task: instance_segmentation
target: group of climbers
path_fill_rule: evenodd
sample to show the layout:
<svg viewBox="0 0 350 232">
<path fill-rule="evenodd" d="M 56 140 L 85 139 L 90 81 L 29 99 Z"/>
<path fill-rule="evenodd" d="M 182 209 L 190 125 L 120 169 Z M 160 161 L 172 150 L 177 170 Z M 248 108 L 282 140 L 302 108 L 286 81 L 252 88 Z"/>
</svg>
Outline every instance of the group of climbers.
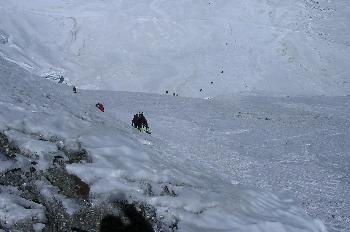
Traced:
<svg viewBox="0 0 350 232">
<path fill-rule="evenodd" d="M 174 92 L 171 94 L 174 96 L 179 96 L 179 94 Z M 167 90 L 164 92 L 167 94 L 169 94 L 169 91 Z"/>
<path fill-rule="evenodd" d="M 132 124 L 131 125 L 135 128 L 137 128 L 140 132 L 144 132 L 143 131 L 150 134 L 148 123 L 144 115 L 143 116 L 143 112 L 139 112 L 138 114 L 135 114 L 132 120 Z"/>
<path fill-rule="evenodd" d="M 150 134 L 148 123 L 142 111 L 137 114 L 135 114 L 132 120 L 132 126 L 136 128 L 141 132 L 143 132 L 143 131 Z M 104 106 L 102 103 L 98 102 L 95 106 L 102 112 L 106 111 L 105 110 Z M 73 86 L 73 92 L 76 93 L 77 93 L 77 90 L 75 86 Z"/>
</svg>

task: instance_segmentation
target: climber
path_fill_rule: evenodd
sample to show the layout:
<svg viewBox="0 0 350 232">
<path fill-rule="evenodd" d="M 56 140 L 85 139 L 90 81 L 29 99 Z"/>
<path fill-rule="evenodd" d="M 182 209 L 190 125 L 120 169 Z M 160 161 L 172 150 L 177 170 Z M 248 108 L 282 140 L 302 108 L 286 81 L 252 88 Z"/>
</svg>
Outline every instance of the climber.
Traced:
<svg viewBox="0 0 350 232">
<path fill-rule="evenodd" d="M 97 103 L 96 106 L 101 112 L 104 112 L 104 105 L 101 103 Z"/>
</svg>

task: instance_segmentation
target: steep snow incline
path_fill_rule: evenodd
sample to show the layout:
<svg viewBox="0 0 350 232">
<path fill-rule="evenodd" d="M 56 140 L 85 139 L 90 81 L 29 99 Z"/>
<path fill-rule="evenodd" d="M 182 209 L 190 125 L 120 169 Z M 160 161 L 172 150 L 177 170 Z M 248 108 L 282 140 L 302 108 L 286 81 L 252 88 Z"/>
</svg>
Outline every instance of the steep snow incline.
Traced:
<svg viewBox="0 0 350 232">
<path fill-rule="evenodd" d="M 187 150 L 189 147 L 185 144 L 182 151 L 182 142 L 165 136 L 168 130 L 177 137 L 178 133 L 174 129 L 185 132 L 188 128 L 185 120 L 179 119 L 176 126 L 166 126 L 167 119 L 165 115 L 157 128 L 154 116 L 149 117 L 155 135 L 140 134 L 129 125 L 119 120 L 129 118 L 136 109 L 134 94 L 122 94 L 96 91 L 73 93 L 69 87 L 41 81 L 38 77 L 32 76 L 18 66 L 0 58 L 0 130 L 29 154 L 37 154 L 33 157 L 37 162 L 37 169 L 45 169 L 51 153 L 55 151 L 57 144 L 70 148 L 79 146 L 87 150 L 92 159 L 92 163 L 79 163 L 67 165 L 68 171 L 74 173 L 91 186 L 90 200 L 92 204 L 104 201 L 123 199 L 142 201 L 156 207 L 158 215 L 162 215 L 165 221 L 178 220 L 178 231 L 218 231 L 283 232 L 307 232 L 325 232 L 326 230 L 322 222 L 309 216 L 289 197 L 284 194 L 276 195 L 268 191 L 250 186 L 230 183 L 239 177 L 223 168 L 223 173 L 218 171 L 211 160 Z M 11 206 L 12 212 L 21 212 L 24 217 L 33 217 L 34 210 L 25 210 L 25 203 L 21 204 L 21 195 L 1 187 L 0 198 L 14 198 L 14 201 L 2 202 L 1 206 L 4 210 Z M 101 113 L 95 107 L 95 103 L 102 99 L 106 101 L 106 113 Z M 169 98 L 162 96 L 151 96 L 155 110 L 163 100 Z M 5 225 L 11 225 L 7 214 L 0 214 L 0 222 Z M 196 149 L 202 146 L 197 138 L 193 138 L 193 145 Z M 64 206 L 73 210 L 77 207 L 68 201 Z M 210 156 L 212 151 L 208 150 L 206 155 Z M 139 100 L 145 104 L 145 97 Z M 167 112 L 165 108 L 160 114 Z M 37 210 L 43 214 L 39 206 Z M 170 147 L 165 143 L 171 142 Z M 40 223 L 36 227 L 43 227 Z M 169 108 L 169 113 L 174 112 Z M 177 103 L 181 107 L 181 101 Z"/>
<path fill-rule="evenodd" d="M 350 175 L 350 135 L 349 131 L 350 97 L 286 97 L 282 98 L 266 97 L 252 97 L 232 96 L 221 99 L 205 100 L 180 98 L 171 96 L 160 98 L 156 95 L 135 94 L 130 98 L 130 93 L 119 93 L 115 96 L 112 92 L 108 97 L 103 99 L 107 106 L 112 108 L 114 114 L 126 121 L 130 122 L 130 114 L 139 110 L 147 112 L 153 136 L 169 144 L 179 161 L 185 164 L 195 162 L 208 167 L 205 171 L 213 175 L 219 175 L 230 183 L 255 186 L 276 192 L 286 192 L 296 197 L 310 215 L 320 218 L 325 222 L 329 230 L 333 232 L 345 232 L 350 231 Z M 88 94 L 82 93 L 84 97 L 88 98 Z"/>
<path fill-rule="evenodd" d="M 350 93 L 350 55 L 350 8 L 347 0 L 328 1 L 300 0 L 253 0 L 249 1 L 227 0 L 194 1 L 190 0 L 167 1 L 161 0 L 107 0 L 103 1 L 61 0 L 46 1 L 42 0 L 0 0 L 0 51 L 3 56 L 15 61 L 23 67 L 42 76 L 57 76 L 64 75 L 67 81 L 85 89 L 118 90 L 163 93 L 167 90 L 184 96 L 203 97 L 211 97 L 219 94 L 246 91 L 291 94 L 314 94 L 344 95 Z"/>
</svg>

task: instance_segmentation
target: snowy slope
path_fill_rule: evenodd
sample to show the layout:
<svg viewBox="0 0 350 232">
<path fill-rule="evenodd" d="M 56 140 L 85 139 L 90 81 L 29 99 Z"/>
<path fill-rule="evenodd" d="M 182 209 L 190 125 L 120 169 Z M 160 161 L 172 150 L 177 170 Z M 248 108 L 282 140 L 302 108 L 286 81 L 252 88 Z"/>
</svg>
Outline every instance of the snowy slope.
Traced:
<svg viewBox="0 0 350 232">
<path fill-rule="evenodd" d="M 245 183 L 254 180 L 245 173 L 237 175 L 225 166 L 219 169 L 215 161 L 224 161 L 223 158 L 232 159 L 230 152 L 235 146 L 226 147 L 227 150 L 207 150 L 205 154 L 201 153 L 204 143 L 195 137 L 183 144 L 178 138 L 191 139 L 183 135 L 188 131 L 189 135 L 202 127 L 191 126 L 203 122 L 185 119 L 178 117 L 174 122 L 168 115 L 174 114 L 173 106 L 181 108 L 187 101 L 192 104 L 207 104 L 210 110 L 210 102 L 155 95 L 143 95 L 139 97 L 131 93 L 113 93 L 96 91 L 80 92 L 74 95 L 69 87 L 40 80 L 15 64 L 0 59 L 0 95 L 1 99 L 0 126 L 1 131 L 18 146 L 22 153 L 12 160 L 0 162 L 1 171 L 9 169 L 8 162 L 13 162 L 12 167 L 28 168 L 26 161 L 37 162 L 35 169 L 45 171 L 53 160 L 53 155 L 62 146 L 71 149 L 79 147 L 87 150 L 92 162 L 67 163 L 67 171 L 75 174 L 90 185 L 91 190 L 88 201 L 93 204 L 114 199 L 127 199 L 131 201 L 141 201 L 154 206 L 165 221 L 178 220 L 178 231 L 277 231 L 307 231 L 322 232 L 327 231 L 322 222 L 307 215 L 298 203 L 294 201 L 291 194 L 276 194 L 267 189 L 259 188 L 253 183 Z M 34 224 L 36 231 L 41 231 L 45 218 L 42 207 L 32 202 L 26 202 L 16 188 L 7 189 L 3 185 L 0 189 L 0 197 L 10 201 L 1 201 L 0 207 L 5 210 L 0 215 L 0 224 L 10 227 L 18 214 L 23 218 L 31 218 L 39 223 Z M 141 104 L 151 112 L 148 116 L 151 126 L 154 130 L 152 135 L 140 134 L 131 127 L 128 120 L 137 109 L 143 109 L 137 104 Z M 73 212 L 80 207 L 77 203 L 58 194 L 54 196 L 64 199 L 63 203 L 67 210 Z M 106 113 L 101 113 L 95 108 L 94 104 L 102 99 L 106 106 Z M 242 154 L 235 162 L 242 165 L 248 157 Z M 42 194 L 47 194 L 43 179 L 35 184 L 42 187 Z M 222 133 L 213 128 L 208 123 L 205 127 L 208 133 L 215 132 Z M 200 149 L 199 152 L 189 150 L 191 141 L 193 150 Z M 169 105 L 163 103 L 175 98 Z M 160 106 L 163 110 L 157 111 Z M 167 185 L 168 191 L 164 190 Z"/>
<path fill-rule="evenodd" d="M 350 197 L 349 173 L 350 155 L 350 122 L 349 118 L 350 110 L 350 97 L 264 97 L 228 96 L 211 100 L 204 100 L 144 94 L 116 93 L 111 92 L 100 99 L 108 106 L 114 115 L 128 123 L 133 112 L 144 111 L 150 122 L 154 137 L 170 146 L 162 149 L 173 155 L 183 164 L 189 163 L 189 170 L 194 163 L 205 166 L 205 172 L 209 172 L 213 176 L 219 176 L 232 184 L 255 187 L 274 192 L 291 195 L 298 200 L 308 214 L 323 219 L 330 232 L 349 231 Z M 90 92 L 82 94 L 84 98 L 89 98 Z"/>
<path fill-rule="evenodd" d="M 241 92 L 322 95 L 345 95 L 350 93 L 349 67 L 350 57 L 350 8 L 347 0 L 328 1 L 324 0 L 253 0 L 249 1 L 227 0 L 194 1 L 190 0 L 169 1 L 161 0 L 94 0 L 88 1 L 56 0 L 52 1 L 38 0 L 0 0 L 0 49 L 1 55 L 16 62 L 23 67 L 42 76 L 64 76 L 67 82 L 86 89 L 116 90 L 161 93 L 167 90 L 181 95 L 205 98 L 225 94 Z"/>
<path fill-rule="evenodd" d="M 255 0 L 247 1 L 225 0 L 201 1 L 181 0 L 177 1 L 163 0 L 52 0 L 0 0 L 0 146 L 3 134 L 16 144 L 21 153 L 13 160 L 0 152 L 0 183 L 4 174 L 19 169 L 30 171 L 34 160 L 37 172 L 47 172 L 63 148 L 75 151 L 87 151 L 90 161 L 67 163 L 66 169 L 88 183 L 91 189 L 89 203 L 95 205 L 115 200 L 141 201 L 154 207 L 165 225 L 177 222 L 180 231 L 325 231 L 338 232 L 350 231 L 350 195 L 349 168 L 350 140 L 349 101 L 350 87 L 350 9 L 348 1 L 304 0 Z M 47 222 L 44 205 L 26 198 L 21 188 L 0 185 L 0 232 L 30 219 L 38 232 Z M 38 181 L 34 185 L 40 189 L 42 195 L 59 199 L 70 214 L 74 214 L 85 204 L 62 194 L 45 181 Z M 132 115 L 143 110 L 151 125 L 152 135 L 140 134 L 129 126 Z M 42 81 L 46 78 L 58 81 L 62 75 L 65 83 L 78 85 L 78 94 L 73 94 L 70 87 Z M 142 93 L 116 92 L 106 90 L 158 93 L 168 92 L 196 98 L 185 98 Z M 94 105 L 101 100 L 107 108 L 104 114 L 98 112 Z M 261 94 L 266 96 L 244 97 L 236 93 Z M 266 97 L 276 95 L 305 95 L 297 97 Z M 338 95 L 327 97 L 317 97 L 313 95 Z"/>
</svg>

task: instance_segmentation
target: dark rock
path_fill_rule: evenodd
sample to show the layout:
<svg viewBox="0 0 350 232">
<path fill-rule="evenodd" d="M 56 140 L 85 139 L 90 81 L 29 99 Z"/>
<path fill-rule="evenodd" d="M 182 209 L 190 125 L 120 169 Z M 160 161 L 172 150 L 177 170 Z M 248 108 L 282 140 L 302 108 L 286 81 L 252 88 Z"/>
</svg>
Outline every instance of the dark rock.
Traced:
<svg viewBox="0 0 350 232">
<path fill-rule="evenodd" d="M 12 159 L 16 157 L 16 154 L 20 152 L 20 151 L 16 145 L 12 142 L 10 142 L 5 134 L 1 133 L 0 134 L 0 152 L 4 154 L 8 157 Z"/>
<path fill-rule="evenodd" d="M 36 169 L 34 167 L 30 167 L 30 172 L 32 173 L 36 172 Z"/>
<path fill-rule="evenodd" d="M 62 148 L 61 151 L 67 156 L 69 160 L 68 163 L 72 164 L 73 163 L 79 163 L 84 161 L 89 163 L 92 162 L 92 161 L 88 153 L 85 149 L 83 149 L 76 151 L 68 150 L 64 148 Z"/>
<path fill-rule="evenodd" d="M 168 186 L 166 184 L 164 188 L 163 187 L 163 192 L 161 194 L 162 196 L 166 195 L 170 196 L 175 197 L 177 196 L 175 192 L 172 190 L 170 191 Z"/>
<path fill-rule="evenodd" d="M 69 173 L 64 168 L 58 167 L 60 168 L 50 168 L 47 172 L 45 176 L 51 183 L 53 185 L 59 188 L 62 194 L 71 197 L 86 200 L 88 200 L 90 191 L 90 188 L 88 184 L 87 184 L 83 181 L 77 176 Z"/>
<path fill-rule="evenodd" d="M 137 208 L 136 204 L 130 204 L 126 202 L 120 202 L 119 205 L 121 208 L 123 215 L 119 216 L 112 215 L 108 215 L 103 218 L 101 222 L 100 232 L 112 232 L 116 231 L 125 232 L 153 232 L 154 230 L 151 223 L 144 215 L 145 211 L 140 208 Z M 124 218 L 120 216 L 126 217 Z"/>
<path fill-rule="evenodd" d="M 18 186 L 22 185 L 25 181 L 23 173 L 21 169 L 17 168 L 6 171 L 5 173 L 0 174 L 0 185 L 5 185 Z"/>
<path fill-rule="evenodd" d="M 36 165 L 39 164 L 35 161 L 32 161 L 31 164 L 32 165 Z"/>
</svg>

